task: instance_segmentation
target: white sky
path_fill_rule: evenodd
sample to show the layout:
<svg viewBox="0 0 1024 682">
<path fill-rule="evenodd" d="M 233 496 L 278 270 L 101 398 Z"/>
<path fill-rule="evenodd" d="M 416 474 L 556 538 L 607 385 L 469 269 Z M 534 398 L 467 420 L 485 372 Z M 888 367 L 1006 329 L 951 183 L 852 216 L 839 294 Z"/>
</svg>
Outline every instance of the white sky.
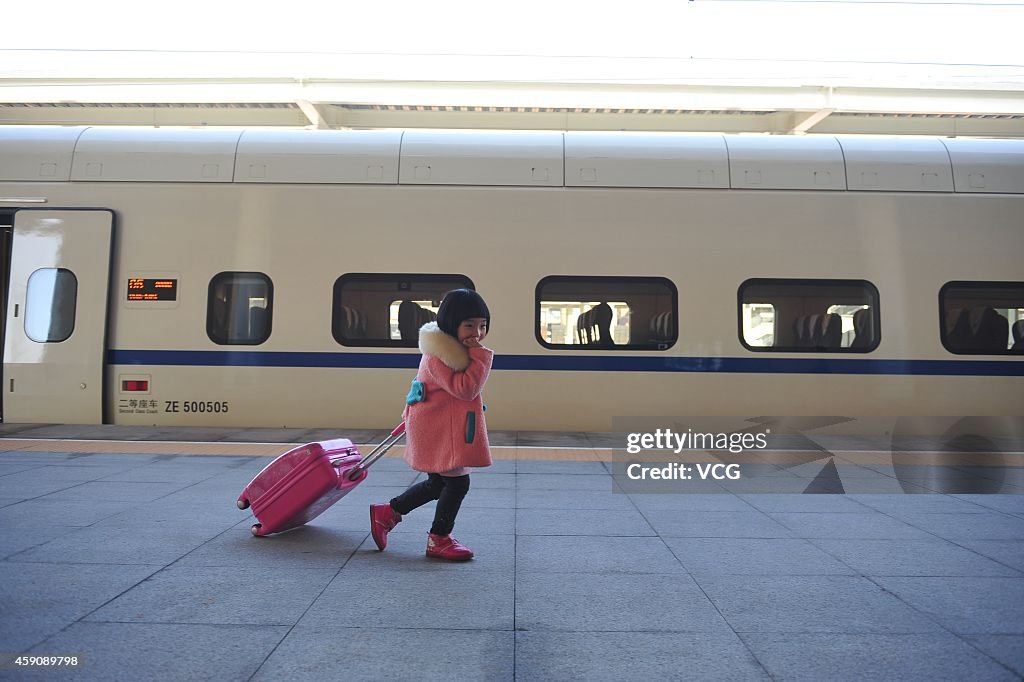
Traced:
<svg viewBox="0 0 1024 682">
<path fill-rule="evenodd" d="M 414 2 L 405 0 L 302 2 L 187 0 L 154 4 L 128 0 L 17 2 L 4 8 L 4 40 L 0 48 L 0 77 L 170 75 L 354 77 L 422 78 L 475 80 L 677 82 L 712 74 L 719 79 L 824 78 L 861 71 L 869 76 L 898 73 L 892 63 L 909 65 L 904 70 L 914 80 L 997 85 L 1024 91 L 1024 2 L 931 2 L 775 0 L 621 0 L 616 2 L 568 0 Z M 143 55 L 64 52 L 69 51 L 144 51 Z"/>
</svg>

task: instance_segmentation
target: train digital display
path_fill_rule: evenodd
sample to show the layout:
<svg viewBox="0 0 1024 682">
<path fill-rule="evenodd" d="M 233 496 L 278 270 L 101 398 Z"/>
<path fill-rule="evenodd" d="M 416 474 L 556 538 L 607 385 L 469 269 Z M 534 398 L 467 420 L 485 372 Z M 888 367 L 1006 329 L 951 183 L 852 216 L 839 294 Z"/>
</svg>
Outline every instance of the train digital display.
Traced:
<svg viewBox="0 0 1024 682">
<path fill-rule="evenodd" d="M 128 301 L 176 301 L 178 280 L 172 279 L 129 278 L 127 297 Z"/>
</svg>

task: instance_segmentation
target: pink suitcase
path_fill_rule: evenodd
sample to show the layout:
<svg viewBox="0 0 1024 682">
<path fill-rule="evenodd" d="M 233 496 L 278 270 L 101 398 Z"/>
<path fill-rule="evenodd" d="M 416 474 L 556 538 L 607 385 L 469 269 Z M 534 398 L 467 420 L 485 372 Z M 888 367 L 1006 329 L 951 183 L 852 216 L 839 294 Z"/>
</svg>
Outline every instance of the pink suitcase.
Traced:
<svg viewBox="0 0 1024 682">
<path fill-rule="evenodd" d="M 367 477 L 369 467 L 387 452 L 404 434 L 404 421 L 364 459 L 349 439 L 337 439 L 311 443 L 294 448 L 281 455 L 268 465 L 244 488 L 237 501 L 238 509 L 251 508 L 257 522 L 251 529 L 254 536 L 262 536 L 287 530 L 303 525 L 318 516 L 347 494 Z"/>
</svg>

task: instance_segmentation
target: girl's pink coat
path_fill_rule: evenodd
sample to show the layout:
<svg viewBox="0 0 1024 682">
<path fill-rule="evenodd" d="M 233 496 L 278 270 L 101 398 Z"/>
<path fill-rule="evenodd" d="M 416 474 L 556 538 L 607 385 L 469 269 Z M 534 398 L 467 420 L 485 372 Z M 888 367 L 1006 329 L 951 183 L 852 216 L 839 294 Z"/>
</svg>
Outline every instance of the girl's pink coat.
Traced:
<svg viewBox="0 0 1024 682">
<path fill-rule="evenodd" d="M 442 473 L 465 467 L 484 467 L 492 465 L 483 410 L 482 391 L 492 365 L 493 351 L 486 348 L 466 348 L 456 339 L 440 330 L 434 321 L 421 327 L 419 335 L 419 348 L 423 354 L 417 375 L 425 390 L 425 400 L 406 407 L 405 416 L 407 435 L 405 460 L 416 471 Z M 467 429 L 470 413 L 475 415 L 475 431 L 471 442 L 467 442 Z"/>
</svg>

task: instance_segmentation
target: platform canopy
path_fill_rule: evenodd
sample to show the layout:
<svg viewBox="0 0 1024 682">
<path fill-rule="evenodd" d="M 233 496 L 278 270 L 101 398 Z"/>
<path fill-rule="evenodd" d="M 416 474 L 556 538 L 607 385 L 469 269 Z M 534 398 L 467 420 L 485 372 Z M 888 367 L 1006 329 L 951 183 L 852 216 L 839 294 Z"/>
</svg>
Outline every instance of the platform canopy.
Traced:
<svg viewBox="0 0 1024 682">
<path fill-rule="evenodd" d="M 1007 137 L 1024 137 L 1024 55 L 1017 32 L 1024 23 L 1024 4 L 1013 2 L 745 0 L 639 0 L 631 4 L 571 1 L 474 3 L 462 0 L 431 6 L 402 0 L 359 7 L 313 0 L 291 8 L 269 3 L 214 3 L 185 0 L 142 15 L 136 3 L 113 1 L 82 4 L 59 0 L 11 9 L 0 54 L 0 124 L 272 126 L 332 128 L 517 128 L 522 129 L 708 131 L 779 134 L 850 133 Z"/>
</svg>

